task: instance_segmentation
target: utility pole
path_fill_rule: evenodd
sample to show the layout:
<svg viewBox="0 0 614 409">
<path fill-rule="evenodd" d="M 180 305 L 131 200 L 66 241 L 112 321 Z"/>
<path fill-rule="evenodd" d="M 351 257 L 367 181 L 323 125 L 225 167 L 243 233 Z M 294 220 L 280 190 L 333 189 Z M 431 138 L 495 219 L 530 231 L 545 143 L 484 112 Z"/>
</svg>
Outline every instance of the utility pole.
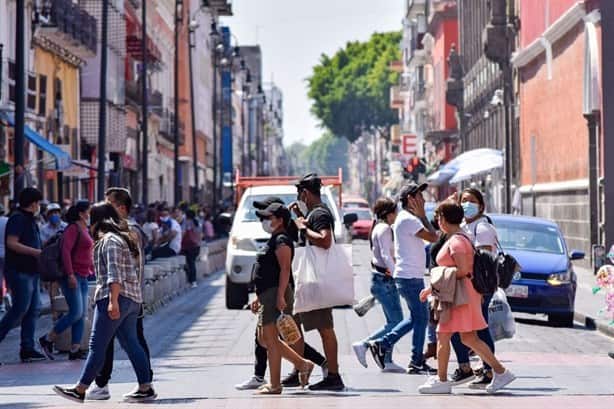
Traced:
<svg viewBox="0 0 614 409">
<path fill-rule="evenodd" d="M 25 19 L 24 15 L 25 11 L 25 0 L 17 0 L 16 5 L 16 44 L 16 72 L 15 87 L 16 91 L 15 100 L 15 124 L 14 147 L 14 170 L 19 165 L 24 166 L 24 144 L 25 114 Z M 18 177 L 14 173 L 14 198 L 17 199 L 19 194 L 23 188 L 25 177 Z"/>
<path fill-rule="evenodd" d="M 218 173 L 218 129 L 217 125 L 218 107 L 217 94 L 218 84 L 218 58 L 217 49 L 215 49 L 214 54 L 213 69 L 214 67 L 213 78 L 213 124 L 213 203 L 212 208 L 215 214 L 218 205 L 217 201 Z"/>
<path fill-rule="evenodd" d="M 148 148 L 149 144 L 148 139 L 148 102 L 147 79 L 148 60 L 147 51 L 147 1 L 141 2 L 142 20 L 142 39 L 141 48 L 143 61 L 141 77 L 142 81 L 142 121 L 141 119 L 142 141 L 142 205 L 147 206 L 149 202 L 148 193 Z"/>
<path fill-rule="evenodd" d="M 100 201 L 104 200 L 105 194 L 105 176 L 106 154 L 106 109 L 107 91 L 106 87 L 107 67 L 107 44 L 108 38 L 107 34 L 108 28 L 108 0 L 102 0 L 102 13 L 101 36 L 101 55 L 100 78 L 99 123 L 98 146 L 97 193 L 97 199 Z"/>
<path fill-rule="evenodd" d="M 181 174 L 179 166 L 179 72 L 179 25 L 182 19 L 183 5 L 183 0 L 175 0 L 175 36 L 174 43 L 175 47 L 174 64 L 174 131 L 174 201 L 177 205 L 181 200 L 181 183 L 180 178 Z"/>
<path fill-rule="evenodd" d="M 199 183 L 198 176 L 198 165 L 197 144 L 196 135 L 195 112 L 194 90 L 193 67 L 193 56 L 192 56 L 194 45 L 191 40 L 191 35 L 194 31 L 190 30 L 190 35 L 188 36 L 189 56 L 189 70 L 190 92 L 191 123 L 192 133 L 193 164 L 194 180 L 194 187 L 192 195 L 192 202 L 198 202 L 199 197 L 198 192 Z"/>
<path fill-rule="evenodd" d="M 514 97 L 513 92 L 513 68 L 511 62 L 511 54 L 513 50 L 516 30 L 514 25 L 509 22 L 514 18 L 513 14 L 508 17 L 507 0 L 491 0 L 490 5 L 490 20 L 483 33 L 484 53 L 488 59 L 498 64 L 503 76 L 504 90 L 505 132 L 505 213 L 511 213 L 512 160 L 512 137 L 513 133 L 512 126 L 513 104 Z"/>
</svg>

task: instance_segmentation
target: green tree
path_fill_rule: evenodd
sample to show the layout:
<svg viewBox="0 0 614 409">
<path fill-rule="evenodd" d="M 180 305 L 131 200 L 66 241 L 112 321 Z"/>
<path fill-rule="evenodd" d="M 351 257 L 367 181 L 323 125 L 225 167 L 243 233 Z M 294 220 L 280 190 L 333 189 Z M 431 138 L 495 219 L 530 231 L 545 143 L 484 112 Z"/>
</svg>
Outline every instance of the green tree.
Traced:
<svg viewBox="0 0 614 409">
<path fill-rule="evenodd" d="M 346 138 L 338 138 L 329 132 L 325 132 L 323 136 L 318 139 L 305 149 L 300 156 L 300 164 L 305 169 L 305 173 L 310 172 L 315 172 L 321 175 L 336 175 L 340 167 L 347 176 L 348 168 L 348 155 L 349 143 Z"/>
<path fill-rule="evenodd" d="M 399 43 L 401 39 L 401 32 L 374 33 L 368 42 L 350 42 L 333 56 L 322 55 L 319 64 L 313 68 L 313 75 L 308 79 L 309 95 L 313 102 L 311 109 L 313 113 L 320 121 L 321 125 L 337 136 L 345 136 L 351 143 L 361 136 L 362 130 L 385 130 L 399 119 L 397 114 L 389 108 L 390 87 L 398 82 L 398 74 L 389 70 L 389 62 L 400 59 Z"/>
</svg>

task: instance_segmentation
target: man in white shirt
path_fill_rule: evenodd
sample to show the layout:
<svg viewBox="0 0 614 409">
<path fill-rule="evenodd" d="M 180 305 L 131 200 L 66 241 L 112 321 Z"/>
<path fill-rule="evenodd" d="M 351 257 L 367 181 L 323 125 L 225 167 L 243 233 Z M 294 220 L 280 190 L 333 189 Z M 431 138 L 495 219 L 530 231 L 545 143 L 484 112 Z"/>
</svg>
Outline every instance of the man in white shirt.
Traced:
<svg viewBox="0 0 614 409">
<path fill-rule="evenodd" d="M 422 303 L 419 298 L 419 294 L 424 288 L 424 277 L 426 262 L 426 255 L 424 241 L 431 242 L 437 241 L 438 235 L 426 216 L 422 192 L 427 188 L 426 184 L 418 185 L 412 182 L 402 188 L 399 194 L 402 209 L 399 213 L 393 226 L 396 264 L 393 276 L 399 294 L 407 303 L 411 315 L 401 322 L 384 336 L 370 343 L 370 349 L 376 362 L 380 368 L 384 369 L 386 357 L 401 337 L 413 330 L 411 359 L 408 369 L 408 374 L 422 374 L 432 372 L 431 368 L 427 365 L 423 355 L 423 349 L 428 321 L 428 316 L 426 303 Z"/>
<path fill-rule="evenodd" d="M 159 258 L 166 258 L 175 256 L 180 254 L 182 238 L 182 230 L 180 225 L 175 219 L 170 217 L 170 213 L 168 208 L 164 208 L 160 213 L 160 219 L 162 226 L 161 233 L 158 241 L 159 247 L 153 249 L 152 254 L 152 259 Z"/>
<path fill-rule="evenodd" d="M 60 206 L 56 203 L 52 203 L 48 205 L 46 215 L 47 219 L 47 223 L 42 227 L 40 233 L 41 241 L 43 246 L 54 236 L 59 232 L 64 230 L 68 224 L 61 219 L 61 210 Z"/>
</svg>

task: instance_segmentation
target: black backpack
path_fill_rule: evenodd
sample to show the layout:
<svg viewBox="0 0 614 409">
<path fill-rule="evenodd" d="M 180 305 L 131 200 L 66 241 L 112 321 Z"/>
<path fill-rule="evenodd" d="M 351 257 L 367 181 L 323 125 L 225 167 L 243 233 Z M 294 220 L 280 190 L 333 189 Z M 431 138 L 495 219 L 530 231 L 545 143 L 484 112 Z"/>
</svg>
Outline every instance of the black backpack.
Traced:
<svg viewBox="0 0 614 409">
<path fill-rule="evenodd" d="M 58 281 L 64 277 L 65 273 L 63 270 L 62 253 L 63 239 L 64 232 L 70 227 L 70 225 L 64 230 L 60 231 L 50 238 L 45 244 L 42 249 L 38 260 L 39 264 L 40 280 L 46 282 L 51 282 Z M 78 230 L 77 238 L 71 250 L 72 254 L 80 241 L 81 231 L 79 227 L 75 225 Z"/>
<path fill-rule="evenodd" d="M 474 265 L 472 278 L 471 278 L 473 286 L 477 292 L 484 295 L 493 294 L 497 289 L 499 285 L 498 266 L 497 257 L 493 256 L 491 252 L 481 249 L 477 249 L 470 238 L 463 234 L 457 233 L 460 236 L 464 237 L 471 245 L 474 251 Z"/>
</svg>

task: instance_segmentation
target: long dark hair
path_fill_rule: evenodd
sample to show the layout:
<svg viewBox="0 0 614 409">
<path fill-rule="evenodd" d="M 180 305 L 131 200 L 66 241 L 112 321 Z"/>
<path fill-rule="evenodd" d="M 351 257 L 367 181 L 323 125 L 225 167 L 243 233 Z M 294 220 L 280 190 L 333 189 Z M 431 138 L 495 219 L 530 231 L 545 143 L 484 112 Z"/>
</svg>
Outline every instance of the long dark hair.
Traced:
<svg viewBox="0 0 614 409">
<path fill-rule="evenodd" d="M 101 202 L 92 206 L 90 216 L 93 229 L 93 236 L 95 241 L 99 241 L 107 233 L 113 233 L 119 236 L 125 241 L 129 248 L 131 253 L 134 257 L 138 257 L 139 253 L 139 246 L 138 241 L 131 233 L 127 222 L 121 219 L 114 207 L 110 204 L 105 202 Z"/>
<path fill-rule="evenodd" d="M 71 206 L 66 213 L 65 218 L 68 223 L 75 223 L 80 220 L 80 214 L 87 211 L 90 207 L 89 201 L 85 200 L 79 200 L 76 204 Z"/>
<path fill-rule="evenodd" d="M 185 213 L 187 219 L 191 220 L 197 228 L 199 225 L 199 223 L 195 213 L 194 210 L 190 209 L 187 209 Z"/>
</svg>

